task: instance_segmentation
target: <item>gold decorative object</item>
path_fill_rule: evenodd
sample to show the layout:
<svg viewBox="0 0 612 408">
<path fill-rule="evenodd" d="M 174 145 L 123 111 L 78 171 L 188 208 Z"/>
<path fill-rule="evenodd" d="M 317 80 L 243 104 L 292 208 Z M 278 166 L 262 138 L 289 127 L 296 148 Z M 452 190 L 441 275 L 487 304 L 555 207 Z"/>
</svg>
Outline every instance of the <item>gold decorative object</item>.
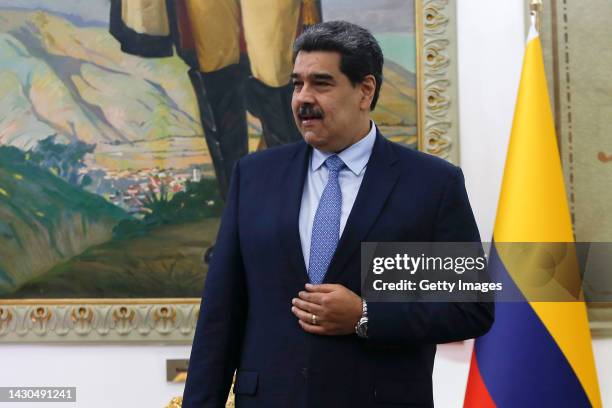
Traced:
<svg viewBox="0 0 612 408">
<path fill-rule="evenodd" d="M 8 325 L 12 319 L 12 314 L 9 308 L 0 307 L 0 322 L 6 322 Z"/>
<path fill-rule="evenodd" d="M 115 322 L 122 321 L 126 321 L 131 322 L 134 318 L 135 313 L 134 310 L 129 309 L 125 306 L 121 306 L 121 307 L 116 308 L 113 313 L 113 319 Z"/>
<path fill-rule="evenodd" d="M 171 399 L 171 400 L 165 408 L 181 408 L 182 406 L 182 397 L 175 397 Z M 226 408 L 235 408 L 235 400 L 233 391 L 231 391 L 228 400 L 226 404 Z"/>
<path fill-rule="evenodd" d="M 458 141 L 458 129 L 456 125 L 456 112 L 450 102 L 457 100 L 455 72 L 451 69 L 455 58 L 451 35 L 454 31 L 454 21 L 448 16 L 451 12 L 448 0 L 424 0 L 416 2 L 417 35 L 418 35 L 417 49 L 419 65 L 417 71 L 420 98 L 418 98 L 419 127 L 419 145 L 420 149 L 457 164 L 459 160 L 458 149 L 454 147 Z"/>
<path fill-rule="evenodd" d="M 449 20 L 445 13 L 444 9 L 448 6 L 448 1 L 434 1 L 426 2 L 423 7 L 424 15 L 424 28 L 430 30 L 438 32 L 444 31 L 447 25 Z"/>
<path fill-rule="evenodd" d="M 542 0 L 530 0 L 529 5 L 530 14 L 535 21 L 536 30 L 539 32 L 541 31 L 542 19 L 542 9 L 543 5 Z"/>
<path fill-rule="evenodd" d="M 74 329 L 77 334 L 82 335 L 86 335 L 91 331 L 92 327 L 91 325 L 93 320 L 94 313 L 91 307 L 80 306 L 78 307 L 73 307 L 70 316 L 71 319 L 74 324 Z"/>
<path fill-rule="evenodd" d="M 39 336 L 43 335 L 47 332 L 50 320 L 53 315 L 52 311 L 48 307 L 44 306 L 39 306 L 31 311 L 30 315 L 30 319 L 32 323 L 31 328 L 33 332 Z"/>
<path fill-rule="evenodd" d="M 121 335 L 125 335 L 129 334 L 132 329 L 132 324 L 134 320 L 135 316 L 135 309 L 131 308 L 125 306 L 115 307 L 112 313 L 112 319 L 115 324 L 115 330 Z"/>
<path fill-rule="evenodd" d="M 155 323 L 155 327 L 158 332 L 164 334 L 168 334 L 172 332 L 175 328 L 177 314 L 176 310 L 177 309 L 170 305 L 168 306 L 163 306 L 155 308 L 153 312 L 153 320 Z"/>
<path fill-rule="evenodd" d="M 308 26 L 313 25 L 319 23 L 321 20 L 319 13 L 314 0 L 302 0 L 302 11 L 303 25 Z"/>
<path fill-rule="evenodd" d="M 31 312 L 31 319 L 33 323 L 46 322 L 51 318 L 52 314 L 52 313 L 49 308 L 42 306 L 40 306 L 36 308 Z"/>
<path fill-rule="evenodd" d="M 182 397 L 175 397 L 171 399 L 171 400 L 165 408 L 181 408 L 182 406 Z"/>
<path fill-rule="evenodd" d="M 176 310 L 174 307 L 170 306 L 163 306 L 156 309 L 155 309 L 153 317 L 156 322 L 161 321 L 166 321 L 174 323 L 176 319 Z"/>
<path fill-rule="evenodd" d="M 9 308 L 0 307 L 0 336 L 6 333 L 13 318 L 13 316 Z"/>
<path fill-rule="evenodd" d="M 76 323 L 79 322 L 85 322 L 90 323 L 93 319 L 93 313 L 92 309 L 88 307 L 80 306 L 80 307 L 72 309 L 71 317 L 72 321 Z"/>
</svg>

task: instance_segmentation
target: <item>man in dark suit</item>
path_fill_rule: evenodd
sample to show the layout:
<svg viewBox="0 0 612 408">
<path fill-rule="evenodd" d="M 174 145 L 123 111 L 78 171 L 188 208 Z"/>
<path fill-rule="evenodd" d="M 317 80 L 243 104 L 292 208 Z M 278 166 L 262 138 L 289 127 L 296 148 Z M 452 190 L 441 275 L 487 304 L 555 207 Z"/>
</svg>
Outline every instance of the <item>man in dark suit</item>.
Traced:
<svg viewBox="0 0 612 408">
<path fill-rule="evenodd" d="M 296 39 L 292 107 L 297 125 L 305 141 L 260 152 L 241 159 L 236 165 L 212 263 L 209 269 L 193 346 L 182 407 L 223 407 L 234 375 L 237 407 L 347 407 L 432 406 L 432 373 L 436 344 L 480 336 L 488 330 L 493 320 L 492 303 L 400 303 L 363 301 L 360 296 L 360 242 L 365 241 L 480 241 L 479 235 L 470 206 L 460 169 L 437 158 L 390 143 L 377 130 L 370 118 L 378 97 L 382 80 L 383 55 L 378 43 L 366 29 L 344 22 L 327 22 L 312 27 Z"/>
</svg>

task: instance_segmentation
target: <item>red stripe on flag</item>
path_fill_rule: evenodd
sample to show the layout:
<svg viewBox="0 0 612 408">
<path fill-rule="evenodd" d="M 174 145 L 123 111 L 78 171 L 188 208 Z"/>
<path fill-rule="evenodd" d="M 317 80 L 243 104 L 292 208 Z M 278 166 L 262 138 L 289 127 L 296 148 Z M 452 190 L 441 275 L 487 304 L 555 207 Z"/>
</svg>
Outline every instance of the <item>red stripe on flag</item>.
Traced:
<svg viewBox="0 0 612 408">
<path fill-rule="evenodd" d="M 476 357 L 475 346 L 472 355 L 470 368 L 464 403 L 464 408 L 497 408 L 491 397 L 482 379 Z"/>
</svg>

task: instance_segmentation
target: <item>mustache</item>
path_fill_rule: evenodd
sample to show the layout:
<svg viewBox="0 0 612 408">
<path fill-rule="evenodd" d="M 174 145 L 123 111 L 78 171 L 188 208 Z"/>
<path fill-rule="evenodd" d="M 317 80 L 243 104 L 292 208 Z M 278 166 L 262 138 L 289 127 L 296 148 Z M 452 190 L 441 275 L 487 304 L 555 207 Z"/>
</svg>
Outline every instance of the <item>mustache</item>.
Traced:
<svg viewBox="0 0 612 408">
<path fill-rule="evenodd" d="M 304 104 L 299 107 L 298 112 L 298 117 L 301 119 L 307 118 L 310 119 L 322 119 L 324 116 L 324 112 L 318 108 L 317 109 L 314 105 L 308 104 Z"/>
</svg>

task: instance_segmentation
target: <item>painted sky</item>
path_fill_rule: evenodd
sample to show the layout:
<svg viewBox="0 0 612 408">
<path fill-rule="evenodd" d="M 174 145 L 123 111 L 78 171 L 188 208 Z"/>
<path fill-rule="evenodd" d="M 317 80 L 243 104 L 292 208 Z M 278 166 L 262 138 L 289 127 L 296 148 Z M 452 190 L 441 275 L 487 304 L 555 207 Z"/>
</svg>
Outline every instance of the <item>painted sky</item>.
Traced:
<svg viewBox="0 0 612 408">
<path fill-rule="evenodd" d="M 325 20 L 343 19 L 351 21 L 364 26 L 375 32 L 409 32 L 414 31 L 414 0 L 322 0 L 323 10 L 323 16 Z M 0 7 L 14 7 L 32 9 L 44 9 L 75 17 L 75 19 L 89 22 L 108 23 L 110 0 L 0 0 Z"/>
<path fill-rule="evenodd" d="M 109 19 L 110 0 L 0 0 L 0 7 L 7 7 L 31 9 L 41 9 L 55 12 L 63 15 L 72 17 L 71 20 L 76 23 L 83 22 L 103 24 L 107 24 Z"/>
</svg>

